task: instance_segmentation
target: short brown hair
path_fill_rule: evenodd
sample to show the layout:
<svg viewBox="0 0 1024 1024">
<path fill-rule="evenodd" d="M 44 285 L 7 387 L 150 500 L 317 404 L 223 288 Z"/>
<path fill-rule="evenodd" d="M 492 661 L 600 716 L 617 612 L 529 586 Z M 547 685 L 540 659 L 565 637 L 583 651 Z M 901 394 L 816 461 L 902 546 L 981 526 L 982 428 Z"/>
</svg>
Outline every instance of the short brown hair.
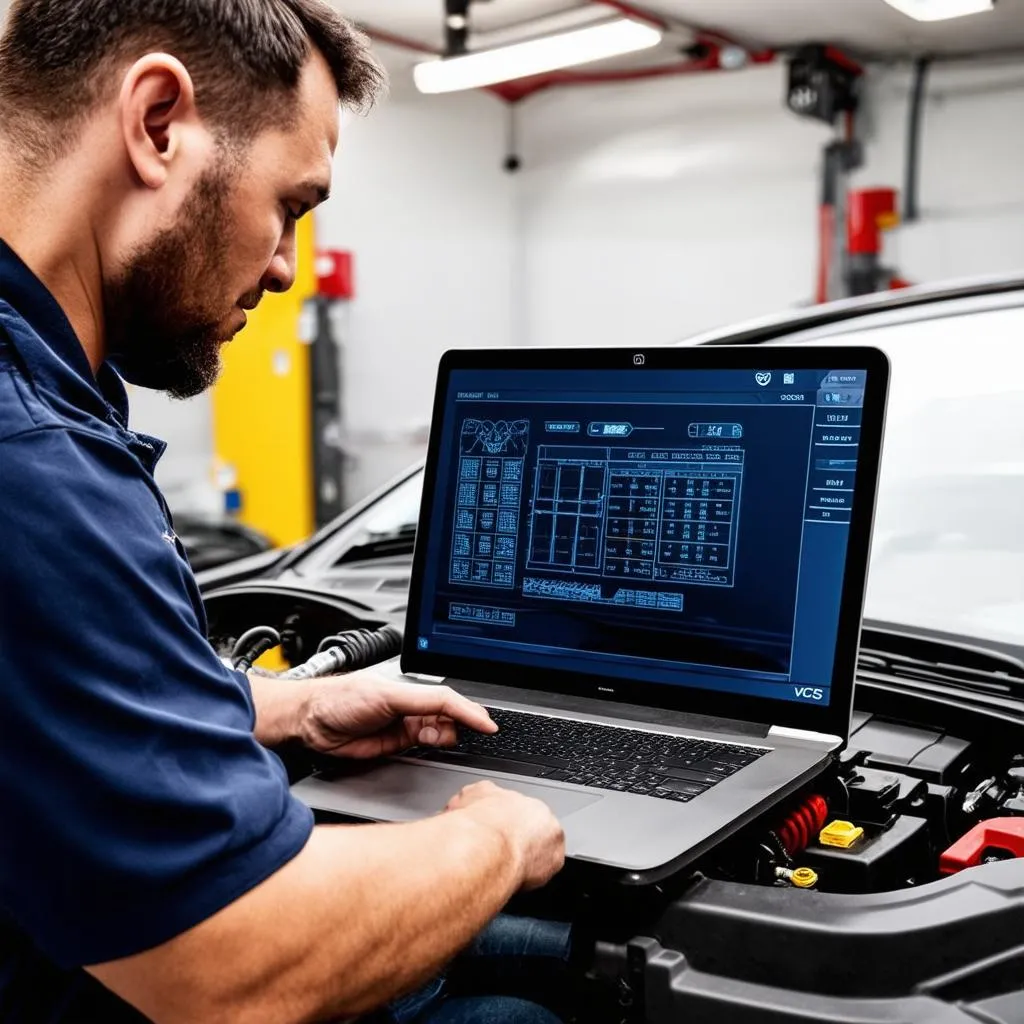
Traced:
<svg viewBox="0 0 1024 1024">
<path fill-rule="evenodd" d="M 370 52 L 367 38 L 322 0 L 14 0 L 0 42 L 0 127 L 36 156 L 55 158 L 71 146 L 76 129 L 98 103 L 109 98 L 116 85 L 116 70 L 150 52 L 165 51 L 179 58 L 193 76 L 200 113 L 232 140 L 253 136 L 261 129 L 285 121 L 292 110 L 302 69 L 315 46 L 322 53 L 332 70 L 341 104 L 354 109 L 367 109 L 382 91 L 386 76 Z"/>
</svg>

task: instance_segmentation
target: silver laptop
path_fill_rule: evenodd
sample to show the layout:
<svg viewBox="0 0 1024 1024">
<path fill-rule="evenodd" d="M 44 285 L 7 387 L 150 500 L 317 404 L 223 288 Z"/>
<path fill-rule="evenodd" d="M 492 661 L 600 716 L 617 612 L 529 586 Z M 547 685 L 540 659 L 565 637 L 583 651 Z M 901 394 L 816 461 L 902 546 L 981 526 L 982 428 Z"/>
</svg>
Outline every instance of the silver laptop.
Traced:
<svg viewBox="0 0 1024 1024">
<path fill-rule="evenodd" d="M 489 707 L 501 730 L 494 737 L 465 732 L 454 751 L 412 750 L 408 756 L 317 773 L 293 788 L 312 807 L 359 819 L 398 822 L 437 813 L 461 787 L 485 777 L 548 802 L 565 826 L 568 856 L 654 879 L 675 870 L 816 777 L 847 740 L 889 373 L 885 355 L 872 348 L 798 346 L 598 350 L 497 350 L 449 352 L 440 364 L 402 660 L 385 669 L 429 686 L 443 681 Z"/>
</svg>

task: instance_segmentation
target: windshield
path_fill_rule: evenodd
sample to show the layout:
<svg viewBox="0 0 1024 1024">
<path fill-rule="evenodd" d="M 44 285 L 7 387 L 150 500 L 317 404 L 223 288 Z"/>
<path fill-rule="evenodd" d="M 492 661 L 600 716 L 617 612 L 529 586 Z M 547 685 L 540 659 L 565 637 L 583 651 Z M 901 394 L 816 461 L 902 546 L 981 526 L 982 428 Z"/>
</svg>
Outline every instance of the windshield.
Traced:
<svg viewBox="0 0 1024 1024">
<path fill-rule="evenodd" d="M 853 331 L 824 343 L 877 345 L 888 353 L 893 368 L 866 605 L 866 618 L 1024 646 L 1024 372 L 1019 354 L 1024 334 L 1024 309 L 1003 309 Z"/>
<path fill-rule="evenodd" d="M 412 556 L 423 486 L 423 470 L 417 470 L 389 490 L 361 514 L 357 516 L 333 538 L 327 553 L 329 567 L 337 567 L 358 562 L 368 562 L 388 558 L 408 559 Z M 303 574 L 304 567 L 300 564 L 298 571 Z M 314 561 L 319 562 L 321 556 L 317 555 Z"/>
<path fill-rule="evenodd" d="M 423 473 L 419 471 L 406 479 L 372 506 L 359 521 L 359 536 L 354 541 L 358 544 L 365 544 L 381 538 L 407 533 L 416 530 L 423 487 Z"/>
</svg>

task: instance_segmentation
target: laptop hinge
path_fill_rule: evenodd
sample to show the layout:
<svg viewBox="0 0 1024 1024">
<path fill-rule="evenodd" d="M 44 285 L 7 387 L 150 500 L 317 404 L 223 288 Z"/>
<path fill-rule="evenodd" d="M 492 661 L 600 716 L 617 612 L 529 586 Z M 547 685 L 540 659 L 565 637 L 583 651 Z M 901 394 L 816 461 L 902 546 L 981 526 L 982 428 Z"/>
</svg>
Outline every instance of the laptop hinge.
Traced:
<svg viewBox="0 0 1024 1024">
<path fill-rule="evenodd" d="M 492 700 L 509 702 L 540 710 L 547 709 L 570 714 L 575 713 L 628 721 L 637 724 L 729 732 L 763 740 L 768 736 L 769 724 L 715 717 L 668 709 L 614 702 L 583 696 L 576 696 L 546 691 L 534 691 L 494 684 L 477 683 L 452 677 L 442 679 L 411 672 L 405 677 L 426 683 L 444 682 L 474 700 L 484 703 Z"/>
<path fill-rule="evenodd" d="M 772 726 L 768 734 L 769 738 L 793 740 L 809 743 L 825 745 L 838 745 L 842 744 L 842 739 L 838 736 L 808 730 L 804 730 L 781 726 Z"/>
</svg>

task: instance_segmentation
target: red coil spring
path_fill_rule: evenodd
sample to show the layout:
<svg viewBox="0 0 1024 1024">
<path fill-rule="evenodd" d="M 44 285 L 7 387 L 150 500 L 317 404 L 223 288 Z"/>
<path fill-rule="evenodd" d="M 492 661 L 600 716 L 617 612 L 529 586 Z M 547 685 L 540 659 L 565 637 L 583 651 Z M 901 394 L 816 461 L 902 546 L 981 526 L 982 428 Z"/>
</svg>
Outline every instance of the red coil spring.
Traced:
<svg viewBox="0 0 1024 1024">
<path fill-rule="evenodd" d="M 790 813 L 775 831 L 787 854 L 791 857 L 807 848 L 816 835 L 823 829 L 828 817 L 827 801 L 820 795 L 812 795 Z"/>
</svg>

